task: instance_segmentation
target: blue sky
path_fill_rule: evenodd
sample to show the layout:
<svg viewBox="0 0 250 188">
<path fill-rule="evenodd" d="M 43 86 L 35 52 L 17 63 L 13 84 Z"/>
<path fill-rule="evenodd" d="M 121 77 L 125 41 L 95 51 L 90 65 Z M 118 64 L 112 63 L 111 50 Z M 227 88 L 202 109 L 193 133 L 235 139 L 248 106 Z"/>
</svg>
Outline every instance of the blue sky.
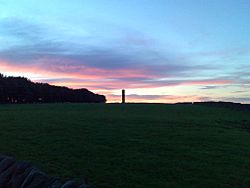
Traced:
<svg viewBox="0 0 250 188">
<path fill-rule="evenodd" d="M 132 0 L 127 1 L 113 0 L 45 0 L 41 1 L 29 0 L 0 0 L 0 72 L 9 75 L 18 75 L 25 76 L 35 81 L 46 82 L 57 85 L 64 85 L 76 88 L 85 87 L 97 92 L 107 95 L 110 102 L 120 100 L 119 96 L 121 87 L 127 89 L 129 101 L 148 102 L 165 102 L 215 100 L 221 100 L 250 103 L 250 0 L 222 0 L 218 1 L 212 0 Z"/>
</svg>

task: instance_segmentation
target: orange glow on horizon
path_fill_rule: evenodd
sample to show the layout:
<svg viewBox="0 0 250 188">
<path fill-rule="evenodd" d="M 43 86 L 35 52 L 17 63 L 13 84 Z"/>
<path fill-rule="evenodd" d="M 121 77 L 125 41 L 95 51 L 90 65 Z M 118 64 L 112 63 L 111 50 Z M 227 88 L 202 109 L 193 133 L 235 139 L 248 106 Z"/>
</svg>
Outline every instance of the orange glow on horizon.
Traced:
<svg viewBox="0 0 250 188">
<path fill-rule="evenodd" d="M 82 68 L 78 70 L 77 67 L 70 68 L 78 71 L 74 72 L 67 72 L 63 71 L 68 69 L 63 65 L 61 66 L 53 65 L 45 69 L 44 69 L 42 64 L 20 65 L 14 65 L 4 61 L 0 61 L 0 69 L 2 73 L 9 75 L 17 75 L 26 77 L 36 82 L 47 82 L 46 80 L 52 79 L 48 83 L 52 85 L 64 86 L 76 89 L 79 88 L 86 88 L 92 91 L 97 93 L 106 95 L 108 102 L 120 102 L 122 98 L 118 95 L 113 95 L 122 88 L 131 89 L 141 89 L 142 93 L 144 88 L 149 90 L 157 88 L 172 88 L 178 86 L 196 86 L 217 85 L 221 85 L 230 84 L 233 82 L 229 80 L 205 79 L 207 80 L 183 80 L 175 83 L 175 82 L 168 84 L 167 82 L 157 81 L 158 76 L 152 75 L 147 75 L 146 71 L 140 70 L 126 70 L 128 69 L 114 71 L 110 70 L 91 68 Z M 142 96 L 131 95 L 127 95 L 126 101 L 131 102 L 139 102 L 162 103 L 168 103 L 201 101 L 203 99 L 200 97 L 195 95 L 189 94 L 189 96 L 171 96 L 161 95 L 151 98 L 146 95 Z M 140 82 L 132 81 L 124 79 L 119 80 L 119 78 L 146 78 L 156 80 L 155 82 Z M 61 78 L 66 80 L 64 81 L 56 81 Z M 135 92 L 138 94 L 143 94 L 141 93 Z"/>
<path fill-rule="evenodd" d="M 202 97 L 196 96 L 160 96 L 160 95 L 158 96 L 154 99 L 146 99 L 143 97 L 148 97 L 142 95 L 140 99 L 140 96 L 136 97 L 135 97 L 132 95 L 127 95 L 126 98 L 126 102 L 131 103 L 170 103 L 187 102 L 198 102 L 203 101 Z M 110 103 L 120 103 L 121 101 L 121 96 L 117 95 L 107 95 L 107 102 Z"/>
</svg>

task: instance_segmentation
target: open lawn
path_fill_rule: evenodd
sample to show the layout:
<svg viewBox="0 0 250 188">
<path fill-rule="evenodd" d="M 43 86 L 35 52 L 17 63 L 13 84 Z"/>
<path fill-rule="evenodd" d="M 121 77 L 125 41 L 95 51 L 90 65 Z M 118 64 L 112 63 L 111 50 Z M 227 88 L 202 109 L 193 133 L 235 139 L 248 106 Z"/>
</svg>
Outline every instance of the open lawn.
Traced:
<svg viewBox="0 0 250 188">
<path fill-rule="evenodd" d="M 129 104 L 125 105 L 113 104 L 33 104 L 29 105 L 0 105 L 0 153 L 12 156 L 19 160 L 27 160 L 50 175 L 79 180 L 83 176 L 87 178 L 93 187 L 100 188 L 144 188 L 148 187 L 161 188 L 199 188 L 203 187 L 210 188 L 246 188 L 250 187 L 250 132 L 245 128 L 250 126 L 250 113 L 221 108 L 187 105 L 141 104 Z"/>
</svg>

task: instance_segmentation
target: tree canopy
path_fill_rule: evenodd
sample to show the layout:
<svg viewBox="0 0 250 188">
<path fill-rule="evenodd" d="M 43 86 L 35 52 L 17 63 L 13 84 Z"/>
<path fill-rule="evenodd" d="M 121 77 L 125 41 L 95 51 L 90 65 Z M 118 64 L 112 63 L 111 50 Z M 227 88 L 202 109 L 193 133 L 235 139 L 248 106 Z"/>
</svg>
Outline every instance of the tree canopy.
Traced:
<svg viewBox="0 0 250 188">
<path fill-rule="evenodd" d="M 7 77 L 0 73 L 0 103 L 54 103 L 61 102 L 84 103 L 106 103 L 106 96 L 96 94 L 84 88 L 82 89 L 71 89 L 66 87 L 56 86 L 51 85 L 46 83 L 35 83 L 26 78 L 22 77 L 13 77 L 11 76 Z"/>
</svg>

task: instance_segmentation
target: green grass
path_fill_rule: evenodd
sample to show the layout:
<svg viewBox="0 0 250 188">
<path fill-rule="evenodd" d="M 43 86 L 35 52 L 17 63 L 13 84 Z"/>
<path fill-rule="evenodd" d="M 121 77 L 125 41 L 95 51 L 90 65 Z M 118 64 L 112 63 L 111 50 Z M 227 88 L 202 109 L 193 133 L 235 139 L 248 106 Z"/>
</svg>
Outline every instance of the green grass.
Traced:
<svg viewBox="0 0 250 188">
<path fill-rule="evenodd" d="M 136 188 L 152 187 L 157 188 L 198 188 L 202 187 L 211 188 L 234 188 L 239 187 L 246 188 L 250 187 L 250 133 L 243 129 L 242 125 L 250 124 L 250 117 L 249 113 L 230 110 L 229 109 L 187 105 L 135 104 L 124 105 L 106 104 L 36 104 L 32 105 L 0 105 L 0 153 L 13 156 L 19 160 L 27 160 L 44 171 L 51 175 L 79 180 L 83 176 L 89 180 L 93 187 Z"/>
</svg>

